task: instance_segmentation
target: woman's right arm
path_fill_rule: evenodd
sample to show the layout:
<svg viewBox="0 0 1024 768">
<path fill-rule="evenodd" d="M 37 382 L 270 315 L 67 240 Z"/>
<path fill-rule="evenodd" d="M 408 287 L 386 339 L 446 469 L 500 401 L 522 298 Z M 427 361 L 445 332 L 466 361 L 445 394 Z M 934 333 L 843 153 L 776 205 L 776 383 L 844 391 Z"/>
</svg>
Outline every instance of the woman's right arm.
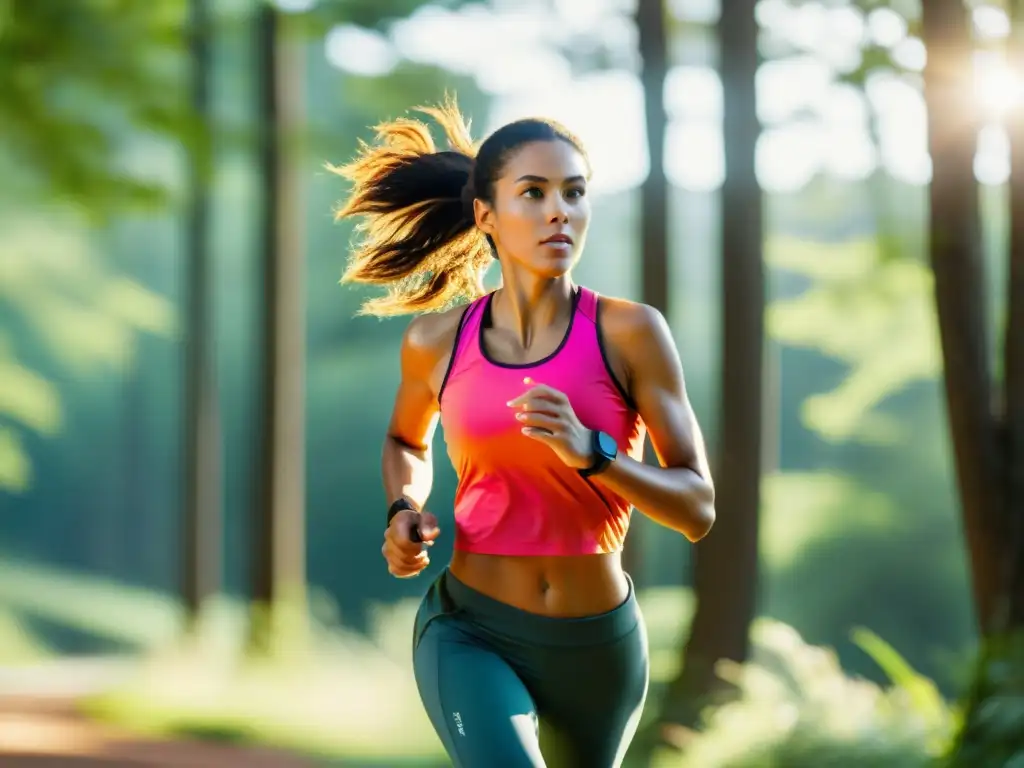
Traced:
<svg viewBox="0 0 1024 768">
<path fill-rule="evenodd" d="M 431 381 L 444 353 L 438 348 L 438 316 L 425 315 L 416 318 L 409 324 L 403 339 L 401 351 L 401 377 L 383 450 L 382 463 L 383 482 L 389 504 L 404 497 L 418 509 L 422 509 L 431 491 L 433 475 L 431 455 L 431 443 L 439 415 L 437 396 Z"/>
<path fill-rule="evenodd" d="M 414 506 L 416 511 L 402 510 L 395 515 L 386 531 L 382 552 L 393 575 L 404 578 L 416 575 L 429 565 L 429 557 L 421 542 L 431 543 L 439 534 L 436 517 L 422 510 L 431 491 L 433 476 L 431 444 L 438 420 L 439 410 L 437 394 L 454 341 L 461 312 L 419 316 L 411 322 L 404 336 L 401 351 L 401 378 L 382 454 L 382 476 L 388 503 L 404 498 Z M 411 535 L 414 527 L 419 535 Z"/>
</svg>

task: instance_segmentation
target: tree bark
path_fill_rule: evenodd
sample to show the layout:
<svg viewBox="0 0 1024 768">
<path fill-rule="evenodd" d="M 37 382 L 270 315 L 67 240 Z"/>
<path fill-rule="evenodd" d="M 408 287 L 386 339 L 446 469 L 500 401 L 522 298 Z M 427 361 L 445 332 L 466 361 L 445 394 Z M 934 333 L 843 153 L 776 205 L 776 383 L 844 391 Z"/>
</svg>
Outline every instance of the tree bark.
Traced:
<svg viewBox="0 0 1024 768">
<path fill-rule="evenodd" d="M 978 128 L 970 105 L 965 103 L 971 91 L 971 45 L 967 14 L 961 0 L 931 0 L 923 5 L 923 34 L 929 57 L 924 76 L 929 125 L 929 146 L 933 171 L 930 189 L 930 253 L 943 357 L 946 399 L 960 493 L 963 525 L 968 548 L 977 621 L 983 634 L 992 628 L 1003 582 L 999 524 L 1004 502 L 996 426 L 992 407 L 994 390 L 989 367 L 989 342 L 985 319 L 984 268 L 982 249 L 978 189 L 973 167 Z"/>
<path fill-rule="evenodd" d="M 259 163 L 263 181 L 262 284 L 260 351 L 262 358 L 257 418 L 259 423 L 254 502 L 253 597 L 255 604 L 253 644 L 257 650 L 268 650 L 271 639 L 276 644 L 296 639 L 305 630 L 305 439 L 304 376 L 305 364 L 304 251 L 297 137 L 305 86 L 302 74 L 303 45 L 284 34 L 283 17 L 270 3 L 262 3 L 257 13 Z"/>
<path fill-rule="evenodd" d="M 1011 154 L 1010 205 L 1010 234 L 1004 362 L 1004 387 L 1007 463 L 1007 540 L 1012 543 L 1009 554 L 1010 604 L 1007 608 L 1011 627 L 1024 627 L 1024 104 L 1018 104 L 1012 113 L 1010 128 Z M 1011 58 L 1015 71 L 1021 72 L 1024 65 L 1024 1 L 1016 0 L 1013 10 L 1013 30 Z"/>
<path fill-rule="evenodd" d="M 669 67 L 666 13 L 662 0 L 639 0 L 636 15 L 639 48 L 642 60 L 641 81 L 644 94 L 646 135 L 650 165 L 649 173 L 640 188 L 641 300 L 669 318 L 671 310 L 668 230 L 670 193 L 664 162 L 667 116 L 664 105 L 664 87 Z M 642 534 L 644 521 L 637 521 L 624 547 L 623 565 L 637 583 L 642 583 L 643 545 Z M 648 462 L 658 463 L 649 439 L 644 451 Z"/>
<path fill-rule="evenodd" d="M 718 517 L 712 532 L 697 546 L 694 579 L 697 605 L 679 676 L 669 686 L 662 715 L 662 724 L 693 727 L 710 695 L 724 688 L 714 670 L 718 660 L 746 661 L 749 649 L 749 629 L 756 610 L 758 574 L 758 526 L 762 453 L 765 280 L 763 260 L 763 197 L 755 172 L 755 147 L 761 130 L 756 112 L 755 77 L 759 62 L 754 0 L 734 0 L 723 11 L 718 25 L 720 65 L 724 88 L 724 131 L 727 171 L 722 193 L 722 239 L 723 345 L 720 452 L 717 458 L 716 479 Z"/>
<path fill-rule="evenodd" d="M 668 118 L 664 104 L 664 89 L 669 66 L 667 34 L 664 3 L 660 0 L 639 0 L 636 16 L 640 51 L 642 58 L 641 80 L 644 93 L 646 132 L 650 163 L 649 174 L 641 186 L 642 300 L 667 316 L 670 309 L 670 282 L 668 230 L 670 191 L 664 163 L 666 132 Z"/>
<path fill-rule="evenodd" d="M 182 550 L 182 593 L 189 630 L 195 630 L 203 604 L 219 591 L 221 574 L 220 537 L 221 515 L 220 456 L 221 440 L 217 390 L 212 346 L 213 330 L 211 320 L 211 268 L 208 243 L 209 218 L 210 110 L 209 83 L 211 72 L 210 18 L 205 0 L 191 0 L 192 97 L 194 110 L 200 124 L 200 135 L 193 139 L 189 168 L 190 199 L 187 214 L 186 248 L 187 284 L 185 383 L 185 427 L 183 465 L 185 475 Z"/>
</svg>

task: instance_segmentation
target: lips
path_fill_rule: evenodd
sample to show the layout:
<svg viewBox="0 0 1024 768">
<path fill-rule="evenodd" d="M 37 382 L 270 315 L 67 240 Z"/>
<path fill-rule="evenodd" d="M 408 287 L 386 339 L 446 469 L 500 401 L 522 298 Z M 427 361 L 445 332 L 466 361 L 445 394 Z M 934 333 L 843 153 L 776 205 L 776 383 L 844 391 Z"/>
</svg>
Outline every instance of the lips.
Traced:
<svg viewBox="0 0 1024 768">
<path fill-rule="evenodd" d="M 573 242 L 572 238 L 564 234 L 556 234 L 544 240 L 541 244 L 563 244 L 572 246 Z"/>
</svg>

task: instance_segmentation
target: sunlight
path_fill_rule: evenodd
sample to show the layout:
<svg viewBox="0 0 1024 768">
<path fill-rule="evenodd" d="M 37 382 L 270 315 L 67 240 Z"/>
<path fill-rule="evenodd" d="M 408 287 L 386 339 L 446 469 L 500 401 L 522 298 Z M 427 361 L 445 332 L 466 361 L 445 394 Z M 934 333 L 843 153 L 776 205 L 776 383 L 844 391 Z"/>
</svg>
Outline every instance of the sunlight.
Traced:
<svg viewBox="0 0 1024 768">
<path fill-rule="evenodd" d="M 588 149 L 594 168 L 594 175 L 591 190 L 595 193 L 607 193 L 632 188 L 640 184 L 647 175 L 649 164 L 646 150 L 643 93 L 639 79 L 629 72 L 612 70 L 585 75 L 548 89 L 523 91 L 498 98 L 493 102 L 486 130 L 491 131 L 505 123 L 520 118 L 541 115 L 560 121 L 580 137 Z"/>
<path fill-rule="evenodd" d="M 927 62 L 927 52 L 923 41 L 916 37 L 907 37 L 894 46 L 891 53 L 894 63 L 906 70 L 914 72 L 923 72 Z"/>
<path fill-rule="evenodd" d="M 867 22 L 870 37 L 875 44 L 886 48 L 892 48 L 901 42 L 906 37 L 908 30 L 907 21 L 897 12 L 889 8 L 882 7 L 874 9 L 869 15 Z"/>
<path fill-rule="evenodd" d="M 665 163 L 667 176 L 674 186 L 691 191 L 714 191 L 720 187 L 725 178 L 725 163 L 722 131 L 712 122 L 673 121 L 668 125 Z"/>
<path fill-rule="evenodd" d="M 972 20 L 975 32 L 982 38 L 994 39 L 1005 38 L 1010 34 L 1011 26 L 1009 17 L 1004 9 L 993 5 L 980 5 L 972 10 Z"/>
<path fill-rule="evenodd" d="M 903 8 L 876 8 L 867 13 L 850 5 L 834 6 L 815 0 L 796 6 L 782 0 L 759 0 L 755 9 L 759 24 L 792 52 L 766 61 L 756 74 L 757 110 L 765 131 L 758 147 L 757 174 L 766 191 L 795 192 L 821 172 L 849 181 L 864 179 L 880 165 L 894 178 L 912 185 L 927 184 L 932 175 L 927 146 L 927 115 L 921 90 L 914 78 L 890 72 L 871 74 L 863 92 L 837 83 L 837 76 L 859 63 L 864 41 L 889 49 L 894 63 L 908 73 L 921 73 L 928 57 L 921 39 L 912 33 Z M 588 144 L 595 170 L 592 192 L 603 195 L 637 187 L 648 173 L 641 83 L 635 73 L 619 68 L 576 77 L 568 58 L 556 46 L 566 30 L 551 30 L 540 13 L 524 14 L 524 5 L 509 0 L 488 7 L 472 4 L 457 11 L 427 5 L 392 26 L 390 40 L 373 32 L 341 27 L 331 31 L 326 55 L 339 68 L 368 76 L 391 69 L 398 55 L 475 77 L 478 86 L 493 97 L 487 129 L 521 116 L 545 114 L 564 122 Z M 669 121 L 666 140 L 666 173 L 673 184 L 685 190 L 710 192 L 719 189 L 726 173 L 721 129 L 723 84 L 713 66 L 696 61 L 670 69 L 663 93 Z M 975 98 L 985 124 L 997 124 L 1024 99 L 1024 80 L 993 52 L 977 54 Z M 558 0 L 555 7 L 561 20 L 571 16 L 571 30 L 604 35 L 611 48 L 631 46 L 627 0 Z M 996 132 L 981 136 L 975 170 L 981 183 L 998 185 L 1008 172 L 1008 162 Z M 1002 9 L 982 1 L 971 14 L 978 36 L 990 39 L 1006 36 L 1008 18 Z M 674 17 L 704 21 L 717 15 L 719 3 L 709 0 L 672 0 Z M 610 45 L 606 32 L 622 27 L 622 42 Z M 871 119 L 877 120 L 878 146 L 871 140 Z"/>
<path fill-rule="evenodd" d="M 398 62 L 398 56 L 387 38 L 376 31 L 353 25 L 338 25 L 329 30 L 324 41 L 326 59 L 334 66 L 342 70 L 353 74 L 373 77 L 385 75 L 393 69 Z"/>
<path fill-rule="evenodd" d="M 981 184 L 992 186 L 999 186 L 1006 183 L 1009 179 L 1010 173 L 1010 140 L 1005 129 L 1000 126 L 989 125 L 984 127 L 979 133 L 977 151 L 974 162 L 974 170 L 976 177 Z"/>
<path fill-rule="evenodd" d="M 995 119 L 1005 118 L 1008 114 L 1024 101 L 1024 79 L 1005 60 L 1001 55 L 988 51 L 980 51 L 975 54 L 975 92 L 977 101 L 980 108 L 988 118 Z"/>
</svg>

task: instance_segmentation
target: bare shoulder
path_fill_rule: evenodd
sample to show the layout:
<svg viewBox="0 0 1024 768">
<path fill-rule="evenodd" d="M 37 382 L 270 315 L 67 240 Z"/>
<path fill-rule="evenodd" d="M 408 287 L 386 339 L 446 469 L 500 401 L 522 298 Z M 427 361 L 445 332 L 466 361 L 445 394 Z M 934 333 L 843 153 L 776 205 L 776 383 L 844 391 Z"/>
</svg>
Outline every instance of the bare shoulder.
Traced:
<svg viewBox="0 0 1024 768">
<path fill-rule="evenodd" d="M 668 323 L 660 311 L 649 305 L 620 298 L 601 296 L 601 333 L 626 358 L 636 358 L 667 346 L 674 351 L 675 347 Z"/>
<path fill-rule="evenodd" d="M 452 351 L 462 316 L 468 305 L 459 305 L 440 312 L 433 312 L 414 317 L 409 323 L 404 334 L 402 345 L 403 368 L 410 372 L 416 372 L 428 379 L 440 362 L 448 357 Z"/>
</svg>

